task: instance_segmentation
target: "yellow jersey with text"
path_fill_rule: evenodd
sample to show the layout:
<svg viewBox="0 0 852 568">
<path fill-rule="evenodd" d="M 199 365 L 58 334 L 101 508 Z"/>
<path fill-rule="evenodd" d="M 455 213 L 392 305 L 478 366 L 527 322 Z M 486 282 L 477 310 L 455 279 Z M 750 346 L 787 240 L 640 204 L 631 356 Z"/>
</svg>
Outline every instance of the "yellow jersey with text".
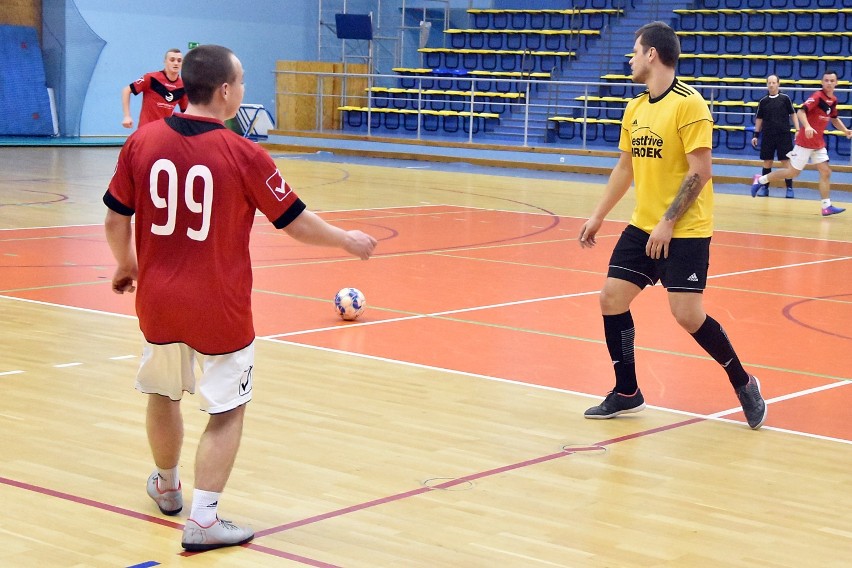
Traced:
<svg viewBox="0 0 852 568">
<path fill-rule="evenodd" d="M 662 218 L 678 193 L 689 169 L 686 155 L 700 148 L 712 148 L 713 121 L 707 103 L 695 89 L 675 79 L 667 91 L 655 100 L 651 98 L 647 90 L 628 101 L 622 121 L 619 149 L 631 154 L 636 196 L 636 204 L 630 223 L 650 234 Z M 673 234 L 675 238 L 701 238 L 713 236 L 713 187 L 711 178 L 707 183 L 696 200 L 676 223 Z"/>
</svg>

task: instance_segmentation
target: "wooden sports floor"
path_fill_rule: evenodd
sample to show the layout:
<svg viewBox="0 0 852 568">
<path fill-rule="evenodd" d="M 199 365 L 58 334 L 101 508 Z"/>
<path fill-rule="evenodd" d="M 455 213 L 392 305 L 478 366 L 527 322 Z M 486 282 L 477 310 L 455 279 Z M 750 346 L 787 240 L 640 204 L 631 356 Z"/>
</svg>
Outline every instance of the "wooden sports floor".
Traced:
<svg viewBox="0 0 852 568">
<path fill-rule="evenodd" d="M 770 414 L 762 431 L 750 431 L 723 372 L 674 321 L 661 288 L 648 289 L 633 306 L 637 329 L 637 369 L 649 409 L 610 421 L 585 420 L 581 414 L 610 390 L 613 380 L 597 302 L 611 248 L 630 214 L 629 199 L 613 212 L 594 250 L 581 250 L 575 241 L 579 227 L 596 202 L 604 180 L 537 179 L 440 170 L 434 165 L 402 161 L 395 167 L 320 162 L 284 155 L 278 161 L 284 176 L 311 208 L 342 227 L 365 229 L 380 240 L 376 256 L 367 262 L 346 258 L 335 251 L 301 246 L 258 217 L 253 238 L 254 308 L 258 338 L 254 392 L 239 458 L 219 509 L 224 518 L 252 524 L 258 536 L 246 546 L 191 555 L 181 552 L 180 531 L 190 504 L 178 518 L 161 516 L 144 491 L 152 466 L 144 431 L 144 397 L 132 389 L 141 343 L 131 297 L 111 294 L 112 260 L 103 235 L 102 197 L 119 151 L 114 148 L 3 148 L 0 153 L 0 427 L 3 437 L 0 459 L 0 566 L 78 567 L 221 566 L 260 567 L 764 567 L 849 566 L 852 542 L 852 213 L 822 219 L 815 201 L 718 194 L 706 308 L 726 329 L 747 368 L 761 379 Z M 191 395 L 184 402 L 187 433 L 181 472 L 188 502 L 196 441 L 207 420 Z M 332 310 L 331 297 L 345 285 L 363 289 L 369 306 L 357 323 L 341 322 Z"/>
</svg>

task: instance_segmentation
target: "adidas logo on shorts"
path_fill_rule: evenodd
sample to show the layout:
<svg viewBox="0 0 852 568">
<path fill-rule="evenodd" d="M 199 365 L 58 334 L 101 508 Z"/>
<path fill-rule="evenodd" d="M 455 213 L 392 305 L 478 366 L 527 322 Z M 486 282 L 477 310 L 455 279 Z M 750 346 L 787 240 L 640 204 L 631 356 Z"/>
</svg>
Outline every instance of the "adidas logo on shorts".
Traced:
<svg viewBox="0 0 852 568">
<path fill-rule="evenodd" d="M 698 282 L 698 278 L 696 274 L 694 273 L 692 273 L 687 279 L 688 281 L 693 282 Z"/>
</svg>

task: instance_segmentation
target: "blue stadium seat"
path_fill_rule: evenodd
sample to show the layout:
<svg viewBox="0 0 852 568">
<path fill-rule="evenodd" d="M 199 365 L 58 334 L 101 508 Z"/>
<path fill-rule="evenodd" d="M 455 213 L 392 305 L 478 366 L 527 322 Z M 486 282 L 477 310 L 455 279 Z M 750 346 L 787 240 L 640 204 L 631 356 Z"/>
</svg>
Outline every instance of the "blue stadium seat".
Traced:
<svg viewBox="0 0 852 568">
<path fill-rule="evenodd" d="M 733 35 L 723 36 L 724 40 L 725 50 L 726 53 L 742 53 L 744 46 L 744 35 Z M 752 51 L 752 53 L 761 53 Z"/>
<path fill-rule="evenodd" d="M 772 40 L 772 52 L 775 54 L 793 54 L 793 36 L 784 34 L 784 35 L 771 36 Z"/>
<path fill-rule="evenodd" d="M 844 36 L 832 36 L 822 36 L 822 53 L 825 55 L 839 55 L 845 52 L 848 53 L 848 49 L 844 50 Z M 848 40 L 847 45 L 848 47 Z"/>
<path fill-rule="evenodd" d="M 770 31 L 788 31 L 790 26 L 789 21 L 789 14 L 786 12 L 778 12 L 770 14 Z"/>
<path fill-rule="evenodd" d="M 814 79 L 821 78 L 820 63 L 818 60 L 798 60 L 798 76 L 803 79 Z M 837 72 L 842 73 L 842 70 Z"/>
<path fill-rule="evenodd" d="M 723 60 L 724 70 L 724 76 L 729 77 L 741 77 L 747 74 L 754 75 L 753 73 L 748 73 L 746 70 L 746 65 L 743 59 L 736 59 L 728 58 Z M 749 65 L 751 64 L 753 60 L 749 60 Z"/>
<path fill-rule="evenodd" d="M 438 115 L 426 114 L 422 114 L 422 127 L 424 131 L 431 132 L 437 132 L 440 126 L 440 121 Z"/>
<path fill-rule="evenodd" d="M 527 14 L 523 12 L 513 13 L 509 16 L 510 24 L 510 29 L 522 30 L 528 28 L 527 23 Z"/>
<path fill-rule="evenodd" d="M 490 15 L 487 13 L 480 13 L 471 13 L 472 19 L 472 27 L 476 29 L 487 29 L 491 27 L 490 20 Z"/>
<path fill-rule="evenodd" d="M 698 16 L 694 13 L 679 14 L 678 25 L 678 29 L 684 31 L 696 31 L 698 27 Z"/>
<path fill-rule="evenodd" d="M 724 131 L 725 137 L 725 145 L 727 149 L 737 151 L 745 149 L 747 144 L 747 138 L 750 138 L 750 132 L 743 130 L 730 130 Z"/>
<path fill-rule="evenodd" d="M 758 12 L 748 14 L 747 21 L 747 25 L 748 31 L 760 32 L 764 32 L 766 29 L 766 17 L 765 13 Z"/>
<path fill-rule="evenodd" d="M 748 40 L 749 52 L 753 54 L 764 54 L 768 52 L 768 47 L 767 36 L 762 34 L 758 35 L 757 34 L 748 36 Z"/>
<path fill-rule="evenodd" d="M 728 13 L 723 16 L 723 31 L 733 31 L 738 32 L 744 30 L 743 19 L 743 14 L 738 12 Z"/>
<path fill-rule="evenodd" d="M 374 115 L 384 116 L 384 127 L 388 130 L 395 130 L 399 129 L 402 124 L 402 114 L 398 113 L 374 113 Z"/>
<path fill-rule="evenodd" d="M 547 27 L 548 19 L 547 15 L 542 12 L 533 12 L 529 14 L 529 20 L 528 29 L 544 29 Z"/>
<path fill-rule="evenodd" d="M 493 14 L 491 20 L 491 27 L 494 29 L 507 29 L 509 26 L 509 18 L 507 14 L 498 12 Z"/>
<path fill-rule="evenodd" d="M 441 117 L 442 119 L 442 128 L 444 132 L 449 133 L 457 133 L 460 129 L 460 117 L 457 115 L 445 115 Z"/>
<path fill-rule="evenodd" d="M 818 27 L 820 31 L 841 31 L 840 16 L 839 12 L 823 12 L 819 13 L 819 23 Z"/>
<path fill-rule="evenodd" d="M 768 59 L 750 59 L 749 62 L 747 75 L 753 77 L 766 77 L 770 72 Z M 779 76 L 791 76 L 789 75 L 779 74 Z M 742 74 L 738 75 L 730 75 L 733 76 L 745 76 Z"/>
<path fill-rule="evenodd" d="M 681 49 L 683 53 L 694 53 L 698 51 L 698 42 L 697 40 L 698 36 L 694 35 L 680 35 L 680 41 Z"/>
<path fill-rule="evenodd" d="M 421 117 L 426 115 L 416 114 L 402 114 L 402 123 L 404 130 L 412 132 L 416 132 L 418 129 L 421 121 Z"/>
<path fill-rule="evenodd" d="M 809 35 L 807 36 L 796 36 L 797 52 L 801 55 L 817 55 L 817 38 L 813 35 Z"/>
<path fill-rule="evenodd" d="M 806 11 L 804 12 L 797 12 L 793 15 L 794 21 L 794 29 L 797 31 L 813 31 L 815 28 L 815 24 L 814 13 Z"/>
<path fill-rule="evenodd" d="M 701 15 L 701 30 L 706 31 L 715 31 L 719 30 L 721 21 L 720 20 L 721 16 L 717 13 L 706 13 Z"/>
<path fill-rule="evenodd" d="M 711 35 L 704 35 L 698 36 L 699 38 L 700 51 L 709 54 L 720 53 L 720 36 L 715 34 Z"/>
</svg>

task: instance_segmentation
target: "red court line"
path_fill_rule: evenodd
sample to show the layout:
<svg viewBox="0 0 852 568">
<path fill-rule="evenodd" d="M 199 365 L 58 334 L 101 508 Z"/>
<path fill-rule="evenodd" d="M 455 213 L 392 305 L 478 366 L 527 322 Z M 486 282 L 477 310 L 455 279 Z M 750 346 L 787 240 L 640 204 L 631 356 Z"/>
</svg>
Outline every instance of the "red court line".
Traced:
<svg viewBox="0 0 852 568">
<path fill-rule="evenodd" d="M 683 427 L 705 421 L 704 417 L 696 417 L 614 438 L 597 443 L 549 454 L 457 478 L 434 486 L 419 488 L 354 505 L 256 532 L 256 539 L 352 513 L 414 497 L 428 492 L 445 489 L 464 483 L 551 461 L 586 451 L 592 452 L 603 447 Z M 0 483 L 129 517 L 182 530 L 184 525 L 101 502 L 6 478 L 0 476 Z M 265 554 L 290 560 L 319 568 L 339 568 L 338 566 L 257 544 L 253 541 L 242 546 Z M 190 553 L 182 551 L 181 556 L 192 556 L 204 553 L 198 552 Z"/>
<path fill-rule="evenodd" d="M 0 477 L 0 483 L 10 486 L 84 505 L 94 508 L 119 514 L 125 516 L 161 525 L 182 530 L 184 525 L 149 515 L 71 494 L 58 491 L 3 477 Z"/>
</svg>

